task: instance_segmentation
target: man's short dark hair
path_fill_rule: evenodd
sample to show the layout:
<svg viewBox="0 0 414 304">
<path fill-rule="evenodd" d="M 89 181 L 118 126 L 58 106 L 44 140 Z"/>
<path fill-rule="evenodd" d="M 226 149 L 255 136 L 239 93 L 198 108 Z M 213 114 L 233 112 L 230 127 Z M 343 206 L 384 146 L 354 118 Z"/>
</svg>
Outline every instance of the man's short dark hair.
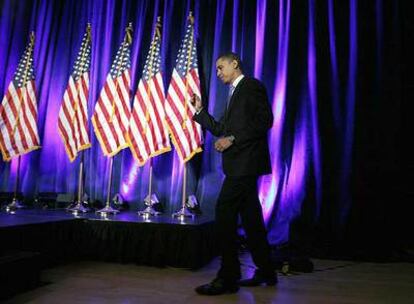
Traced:
<svg viewBox="0 0 414 304">
<path fill-rule="evenodd" d="M 237 63 L 237 68 L 241 70 L 242 72 L 243 68 L 243 65 L 239 55 L 233 52 L 222 53 L 218 58 L 218 60 L 221 59 L 225 59 L 229 61 L 231 61 L 235 60 Z"/>
</svg>

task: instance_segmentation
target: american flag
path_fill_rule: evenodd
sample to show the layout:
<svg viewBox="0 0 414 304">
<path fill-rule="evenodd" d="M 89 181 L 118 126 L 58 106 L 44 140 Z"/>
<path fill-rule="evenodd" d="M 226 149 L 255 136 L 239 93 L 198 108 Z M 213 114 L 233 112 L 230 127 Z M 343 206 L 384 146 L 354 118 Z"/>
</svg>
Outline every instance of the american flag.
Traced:
<svg viewBox="0 0 414 304">
<path fill-rule="evenodd" d="M 186 32 L 179 51 L 172 77 L 169 87 L 166 102 L 166 120 L 172 139 L 174 145 L 182 161 L 185 162 L 189 160 L 197 153 L 202 151 L 201 146 L 203 141 L 201 126 L 192 120 L 192 116 L 195 114 L 195 110 L 190 101 L 191 98 L 194 94 L 200 97 L 200 82 L 198 70 L 197 60 L 196 43 L 194 35 L 194 25 L 193 18 L 190 14 Z"/>
<path fill-rule="evenodd" d="M 13 79 L 10 83 L 0 106 L 0 147 L 4 161 L 8 161 L 15 157 L 29 152 L 36 149 L 40 148 L 40 143 L 37 126 L 37 119 L 38 113 L 34 79 L 35 79 L 33 63 L 34 33 L 31 33 L 30 40 L 19 63 Z"/>
<path fill-rule="evenodd" d="M 87 125 L 88 113 L 87 108 L 89 88 L 89 75 L 91 55 L 91 45 L 90 26 L 89 24 L 85 33 L 75 62 L 74 67 L 67 86 L 59 113 L 58 124 L 59 133 L 65 146 L 66 151 L 71 162 L 74 160 L 79 152 L 91 146 L 89 136 L 88 123 Z"/>
<path fill-rule="evenodd" d="M 108 75 L 106 81 L 99 98 L 95 106 L 95 110 L 92 119 L 94 130 L 105 156 L 112 156 L 116 154 L 121 150 L 129 146 L 127 138 L 128 136 L 128 129 L 130 117 L 130 75 L 129 71 L 130 67 L 130 48 L 132 40 L 132 27 L 130 24 L 126 30 L 125 38 L 119 48 Z"/>
<path fill-rule="evenodd" d="M 171 150 L 171 148 L 168 137 L 168 133 L 165 122 L 164 100 L 165 102 L 164 87 L 160 67 L 161 63 L 160 48 L 161 40 L 160 27 L 160 23 L 157 23 L 149 52 L 147 56 L 141 80 L 139 82 L 138 88 L 134 100 L 134 104 L 130 121 L 129 137 L 130 139 L 130 148 L 139 165 L 144 165 L 147 160 L 152 157 Z"/>
</svg>

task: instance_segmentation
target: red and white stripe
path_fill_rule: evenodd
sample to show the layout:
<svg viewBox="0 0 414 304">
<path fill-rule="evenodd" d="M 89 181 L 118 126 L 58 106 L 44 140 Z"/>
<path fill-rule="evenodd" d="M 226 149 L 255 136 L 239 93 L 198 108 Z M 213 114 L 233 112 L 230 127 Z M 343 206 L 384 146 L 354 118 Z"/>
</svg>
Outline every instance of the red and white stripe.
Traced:
<svg viewBox="0 0 414 304">
<path fill-rule="evenodd" d="M 202 134 L 202 130 L 200 125 L 192 120 L 195 110 L 190 101 L 191 97 L 195 94 L 201 98 L 199 77 L 197 69 L 192 69 L 188 72 L 186 77 L 182 78 L 180 76 L 174 68 L 170 85 L 168 91 L 165 108 L 166 112 L 166 121 L 174 144 L 179 155 L 183 162 L 185 162 L 192 158 L 194 154 L 202 151 L 201 146 L 203 141 Z"/>
<path fill-rule="evenodd" d="M 28 82 L 20 88 L 16 88 L 12 81 L 9 86 L 0 106 L 0 147 L 4 161 L 9 161 L 14 157 L 24 154 L 36 149 L 40 148 L 40 142 L 38 133 L 37 122 L 38 111 L 35 90 L 35 84 L 33 80 Z"/>
<path fill-rule="evenodd" d="M 58 125 L 59 133 L 64 143 L 66 151 L 71 162 L 74 160 L 79 152 L 91 146 L 90 141 L 87 121 L 88 119 L 88 111 L 87 107 L 89 88 L 89 73 L 85 71 L 77 81 L 71 76 L 69 80 L 67 88 L 64 94 L 63 101 L 59 112 Z"/>
<path fill-rule="evenodd" d="M 129 137 L 130 139 L 130 148 L 139 165 L 144 165 L 147 160 L 152 157 L 171 150 L 171 147 L 168 138 L 168 132 L 165 123 L 165 118 L 164 103 L 165 99 L 163 82 L 161 73 L 158 73 L 147 81 L 141 79 L 134 99 L 134 104 L 130 121 Z"/>
<path fill-rule="evenodd" d="M 113 156 L 121 150 L 129 146 L 128 139 L 128 130 L 131 111 L 130 106 L 130 79 L 129 70 L 127 69 L 118 77 L 113 79 L 109 73 L 106 82 L 100 94 L 100 96 L 95 106 L 95 111 L 92 118 L 94 129 L 105 156 Z"/>
</svg>

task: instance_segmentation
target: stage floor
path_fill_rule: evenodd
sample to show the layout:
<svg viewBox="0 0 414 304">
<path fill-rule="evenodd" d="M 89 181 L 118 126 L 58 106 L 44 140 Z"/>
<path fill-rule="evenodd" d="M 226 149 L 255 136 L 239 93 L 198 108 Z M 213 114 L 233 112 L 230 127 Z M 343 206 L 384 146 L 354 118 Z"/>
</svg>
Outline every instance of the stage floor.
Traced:
<svg viewBox="0 0 414 304">
<path fill-rule="evenodd" d="M 157 216 L 153 216 L 146 218 L 138 215 L 136 211 L 123 211 L 115 215 L 108 215 L 107 217 L 103 217 L 95 212 L 81 213 L 74 215 L 71 213 L 61 209 L 56 210 L 52 209 L 19 209 L 12 213 L 7 212 L 3 210 L 0 213 L 0 228 L 32 224 L 62 221 L 79 220 L 84 220 L 114 222 L 145 223 L 159 224 L 186 225 L 195 226 L 211 222 L 213 221 L 213 217 L 205 215 L 198 215 L 193 218 L 190 217 L 182 219 L 175 218 L 170 215 L 164 214 Z"/>
<path fill-rule="evenodd" d="M 200 215 L 190 218 L 178 219 L 166 214 L 147 218 L 139 216 L 136 211 L 123 211 L 115 215 L 102 216 L 93 212 L 75 215 L 63 210 L 20 209 L 13 213 L 8 213 L 4 210 L 0 212 L 0 252 L 13 251 L 40 252 L 45 262 L 53 265 L 72 260 L 96 260 L 112 262 L 129 263 L 161 267 L 168 266 L 195 269 L 203 266 L 216 256 L 215 236 L 213 221 L 211 217 Z"/>
</svg>

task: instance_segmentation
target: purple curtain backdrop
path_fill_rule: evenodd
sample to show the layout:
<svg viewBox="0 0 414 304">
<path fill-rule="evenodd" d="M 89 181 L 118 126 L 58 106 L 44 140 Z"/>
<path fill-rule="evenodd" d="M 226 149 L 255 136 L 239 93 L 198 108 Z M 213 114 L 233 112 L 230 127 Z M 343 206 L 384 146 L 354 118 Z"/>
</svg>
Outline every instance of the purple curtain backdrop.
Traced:
<svg viewBox="0 0 414 304">
<path fill-rule="evenodd" d="M 133 25 L 132 64 L 131 71 L 134 94 L 149 46 L 154 24 L 158 15 L 162 17 L 162 64 L 165 88 L 168 86 L 189 10 L 194 11 L 203 96 L 210 112 L 218 118 L 224 111 L 226 89 L 218 80 L 215 73 L 215 60 L 220 53 L 231 50 L 241 54 L 246 73 L 262 80 L 266 86 L 275 118 L 273 128 L 269 133 L 273 173 L 260 179 L 260 194 L 264 215 L 270 229 L 269 237 L 272 243 L 283 243 L 289 238 L 289 223 L 300 214 L 305 196 L 316 203 L 314 218 L 319 216 L 319 207 L 323 197 L 323 141 L 321 137 L 319 112 L 322 101 L 329 104 L 336 145 L 341 152 L 338 160 L 340 188 L 345 218 L 350 204 L 348 197 L 350 173 L 352 162 L 354 110 L 357 105 L 356 91 L 358 52 L 358 9 L 356 0 L 349 0 L 338 9 L 336 1 L 326 0 L 318 7 L 315 0 L 302 1 L 280 0 L 234 1 L 218 0 L 201 1 L 145 0 L 140 1 L 44 0 L 0 0 L 0 93 L 2 97 L 12 77 L 31 31 L 35 30 L 36 42 L 34 55 L 39 115 L 38 122 L 42 148 L 22 157 L 21 189 L 27 198 L 42 192 L 76 193 L 79 160 L 70 164 L 57 131 L 57 117 L 62 98 L 87 22 L 92 23 L 92 59 L 89 104 L 90 117 L 116 50 L 123 38 L 125 28 L 130 21 Z M 197 196 L 203 212 L 211 214 L 223 179 L 220 154 L 213 149 L 214 138 L 207 132 L 203 152 L 195 157 L 189 164 L 188 190 Z M 124 150 L 115 157 L 113 193 L 120 192 L 134 209 L 141 208 L 148 189 L 148 166 L 138 167 L 134 161 L 129 150 Z M 175 211 L 181 203 L 182 167 L 175 151 L 154 158 L 154 189 L 169 213 Z M 105 201 L 109 161 L 102 153 L 91 127 L 92 148 L 85 152 L 86 176 L 85 190 L 92 199 Z M 10 163 L 0 162 L 1 191 L 13 191 L 17 160 Z M 382 2 L 378 0 L 376 6 L 377 20 L 371 25 L 377 29 L 377 41 L 381 44 Z M 345 45 L 337 46 L 338 24 L 341 24 L 341 37 L 349 42 Z M 323 68 L 330 82 L 321 84 L 318 73 Z M 326 98 L 320 99 L 321 87 Z M 321 40 L 316 30 L 326 36 Z"/>
</svg>

